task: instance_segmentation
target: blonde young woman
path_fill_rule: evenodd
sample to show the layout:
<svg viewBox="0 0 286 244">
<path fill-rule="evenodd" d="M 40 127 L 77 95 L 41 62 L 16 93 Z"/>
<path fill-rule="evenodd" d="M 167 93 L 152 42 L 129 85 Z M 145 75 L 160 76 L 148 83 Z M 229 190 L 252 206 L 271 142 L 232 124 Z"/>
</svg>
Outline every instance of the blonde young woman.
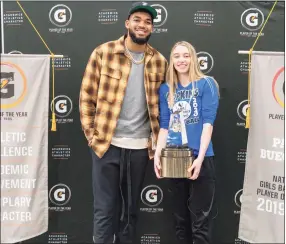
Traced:
<svg viewBox="0 0 286 244">
<path fill-rule="evenodd" d="M 211 213 L 213 208 L 215 188 L 214 152 L 211 139 L 213 130 L 213 126 L 216 116 L 219 103 L 219 94 L 217 82 L 213 78 L 205 76 L 200 70 L 195 49 L 190 43 L 183 41 L 175 44 L 171 51 L 169 68 L 167 72 L 166 82 L 162 84 L 159 91 L 160 105 L 160 130 L 154 160 L 154 168 L 157 178 L 161 178 L 160 173 L 161 168 L 160 159 L 161 150 L 168 145 L 176 146 L 181 146 L 181 141 L 176 134 L 181 133 L 175 120 L 170 123 L 171 114 L 180 111 L 183 117 L 187 134 L 188 143 L 188 147 L 192 149 L 196 159 L 188 170 L 190 176 L 189 179 L 171 179 L 175 186 L 173 191 L 175 224 L 176 234 L 179 239 L 186 238 L 190 231 L 186 230 L 185 223 L 191 220 L 192 226 L 191 236 L 192 234 L 193 243 L 198 244 L 204 243 L 205 244 L 211 243 L 211 221 L 213 218 Z M 190 218 L 183 212 L 184 208 L 186 203 L 191 213 Z M 179 201 L 179 199 L 185 199 L 185 201 Z"/>
</svg>

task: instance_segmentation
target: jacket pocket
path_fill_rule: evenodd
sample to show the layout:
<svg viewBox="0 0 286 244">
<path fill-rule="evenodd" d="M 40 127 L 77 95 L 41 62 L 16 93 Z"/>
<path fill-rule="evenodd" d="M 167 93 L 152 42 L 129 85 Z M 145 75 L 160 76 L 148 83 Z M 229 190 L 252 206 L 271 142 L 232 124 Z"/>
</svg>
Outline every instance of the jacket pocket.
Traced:
<svg viewBox="0 0 286 244">
<path fill-rule="evenodd" d="M 148 89 L 148 98 L 149 96 L 148 103 L 149 107 L 153 107 L 158 105 L 159 99 L 159 95 L 158 93 L 160 85 L 164 82 L 164 79 L 165 77 L 163 73 L 149 73 L 148 76 L 149 80 Z M 153 113 L 156 114 L 157 114 L 157 112 Z"/>
<path fill-rule="evenodd" d="M 116 97 L 118 93 L 119 87 L 119 83 L 122 76 L 122 72 L 120 70 L 116 70 L 111 68 L 107 66 L 103 66 L 101 70 L 100 81 L 98 93 L 98 99 L 101 100 L 105 100 L 111 103 L 115 103 Z"/>
<path fill-rule="evenodd" d="M 111 129 L 110 121 L 111 123 L 110 117 L 112 114 L 112 107 L 113 105 L 109 102 L 105 100 L 99 99 L 97 105 L 96 111 L 94 119 L 94 137 L 98 140 L 105 140 L 107 137 L 108 133 L 110 133 L 110 127 Z"/>
</svg>

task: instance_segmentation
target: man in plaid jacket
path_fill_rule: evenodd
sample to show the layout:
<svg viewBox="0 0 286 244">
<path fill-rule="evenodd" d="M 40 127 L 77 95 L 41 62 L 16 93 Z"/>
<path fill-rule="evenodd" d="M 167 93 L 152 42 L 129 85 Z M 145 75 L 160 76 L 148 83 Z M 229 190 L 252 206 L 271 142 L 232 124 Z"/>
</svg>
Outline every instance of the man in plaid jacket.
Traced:
<svg viewBox="0 0 286 244">
<path fill-rule="evenodd" d="M 153 27 L 153 21 L 157 15 L 157 11 L 145 2 L 138 2 L 133 4 L 125 24 L 128 33 L 117 40 L 108 42 L 99 46 L 93 51 L 87 64 L 81 86 L 79 103 L 81 124 L 92 153 L 93 167 L 92 171 L 94 202 L 94 220 L 93 239 L 94 243 L 134 243 L 137 207 L 148 161 L 153 158 L 155 146 L 159 130 L 159 121 L 158 90 L 165 77 L 167 66 L 167 61 L 159 52 L 148 44 Z"/>
</svg>

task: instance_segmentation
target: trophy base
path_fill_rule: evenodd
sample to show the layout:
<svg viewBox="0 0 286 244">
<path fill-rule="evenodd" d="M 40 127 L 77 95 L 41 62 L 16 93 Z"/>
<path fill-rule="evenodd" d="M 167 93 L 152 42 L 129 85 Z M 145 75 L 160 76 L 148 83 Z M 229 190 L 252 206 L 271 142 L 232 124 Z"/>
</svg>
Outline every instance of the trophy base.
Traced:
<svg viewBox="0 0 286 244">
<path fill-rule="evenodd" d="M 189 178 L 190 176 L 191 175 L 187 171 L 189 167 L 191 167 L 193 160 L 193 155 L 191 149 L 187 148 L 163 148 L 161 154 L 161 177 L 166 178 Z"/>
</svg>

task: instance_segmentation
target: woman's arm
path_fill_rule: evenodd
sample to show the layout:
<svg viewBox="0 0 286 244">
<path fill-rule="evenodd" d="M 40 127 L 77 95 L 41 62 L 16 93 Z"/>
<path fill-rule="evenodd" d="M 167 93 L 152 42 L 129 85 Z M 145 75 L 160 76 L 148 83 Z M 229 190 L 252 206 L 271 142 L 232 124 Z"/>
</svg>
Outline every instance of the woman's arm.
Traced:
<svg viewBox="0 0 286 244">
<path fill-rule="evenodd" d="M 162 149 L 165 148 L 168 134 L 168 129 L 161 128 L 159 132 L 158 138 L 157 145 L 154 157 L 154 170 L 157 177 L 157 178 L 161 178 L 161 165 L 160 158 Z"/>
<path fill-rule="evenodd" d="M 188 170 L 190 174 L 190 179 L 194 180 L 198 178 L 202 164 L 212 136 L 213 128 L 213 124 L 215 120 L 217 112 L 218 106 L 218 89 L 213 79 L 209 78 L 206 78 L 206 82 L 203 89 L 202 100 L 202 116 L 203 128 L 200 140 L 200 147 L 198 157 L 194 161 L 192 165 Z"/>
<path fill-rule="evenodd" d="M 161 128 L 159 132 L 158 138 L 157 145 L 155 153 L 155 155 L 161 156 L 161 151 L 164 147 L 165 149 L 168 133 L 168 129 L 162 128 Z"/>
<path fill-rule="evenodd" d="M 203 123 L 203 128 L 201 136 L 200 145 L 199 153 L 197 158 L 201 161 L 203 161 L 208 147 L 211 140 L 213 129 L 213 125 L 209 123 L 205 123 L 204 125 Z"/>
<path fill-rule="evenodd" d="M 157 178 L 161 178 L 160 174 L 161 166 L 160 160 L 161 152 L 162 149 L 165 148 L 168 134 L 168 130 L 170 117 L 170 113 L 169 109 L 166 95 L 167 93 L 167 89 L 166 85 L 161 85 L 160 89 L 159 90 L 159 99 L 160 119 L 160 130 L 158 136 L 155 154 L 154 157 L 154 170 L 157 177 Z"/>
</svg>

